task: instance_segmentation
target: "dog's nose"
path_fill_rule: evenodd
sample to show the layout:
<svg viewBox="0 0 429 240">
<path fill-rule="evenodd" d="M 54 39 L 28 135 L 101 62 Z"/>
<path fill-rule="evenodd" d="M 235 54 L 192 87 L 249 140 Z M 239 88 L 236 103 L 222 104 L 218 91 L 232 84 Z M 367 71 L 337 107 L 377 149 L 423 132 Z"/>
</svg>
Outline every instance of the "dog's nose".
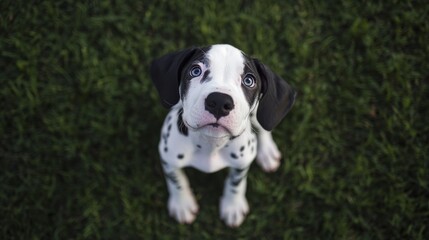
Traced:
<svg viewBox="0 0 429 240">
<path fill-rule="evenodd" d="M 220 119 L 220 118 L 228 115 L 230 111 L 234 109 L 234 104 L 233 100 L 231 96 L 223 93 L 217 92 L 213 92 L 208 95 L 205 101 L 205 109 L 216 117 L 216 119 Z"/>
</svg>

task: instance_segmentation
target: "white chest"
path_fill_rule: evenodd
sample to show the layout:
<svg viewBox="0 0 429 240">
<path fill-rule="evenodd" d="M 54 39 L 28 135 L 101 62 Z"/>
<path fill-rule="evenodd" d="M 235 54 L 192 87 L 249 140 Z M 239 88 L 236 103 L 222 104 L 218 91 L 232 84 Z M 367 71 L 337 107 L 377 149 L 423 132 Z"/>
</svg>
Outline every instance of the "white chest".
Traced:
<svg viewBox="0 0 429 240">
<path fill-rule="evenodd" d="M 201 135 L 200 132 L 189 130 L 187 135 L 181 133 L 173 117 L 170 124 L 167 120 L 162 128 L 161 139 L 159 145 L 159 151 L 163 162 L 171 167 L 181 168 L 191 166 L 203 172 L 210 173 L 215 172 L 227 167 L 240 168 L 247 166 L 255 159 L 256 155 L 257 143 L 255 134 L 251 130 L 250 124 L 241 135 L 233 139 L 225 138 L 212 138 Z"/>
</svg>

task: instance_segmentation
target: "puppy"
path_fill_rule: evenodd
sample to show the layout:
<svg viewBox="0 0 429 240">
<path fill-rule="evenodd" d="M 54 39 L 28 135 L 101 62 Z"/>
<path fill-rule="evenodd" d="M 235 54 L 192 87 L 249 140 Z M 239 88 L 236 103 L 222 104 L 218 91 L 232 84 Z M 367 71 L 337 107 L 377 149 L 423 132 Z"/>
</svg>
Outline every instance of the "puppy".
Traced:
<svg viewBox="0 0 429 240">
<path fill-rule="evenodd" d="M 245 195 L 248 169 L 255 158 L 265 171 L 274 171 L 279 167 L 281 155 L 270 132 L 285 116 L 291 108 L 295 100 L 296 94 L 289 84 L 274 73 L 267 66 L 243 53 L 238 49 L 229 45 L 213 45 L 205 48 L 192 48 L 166 55 L 154 60 L 151 66 L 151 77 L 164 106 L 171 109 L 162 126 L 159 150 L 169 192 L 168 207 L 170 215 L 181 223 L 192 223 L 196 217 L 198 206 L 182 168 L 190 166 L 207 173 L 215 172 L 226 167 L 230 168 L 229 174 L 225 182 L 223 193 L 220 202 L 220 216 L 229 227 L 237 227 L 242 223 L 249 209 Z"/>
</svg>

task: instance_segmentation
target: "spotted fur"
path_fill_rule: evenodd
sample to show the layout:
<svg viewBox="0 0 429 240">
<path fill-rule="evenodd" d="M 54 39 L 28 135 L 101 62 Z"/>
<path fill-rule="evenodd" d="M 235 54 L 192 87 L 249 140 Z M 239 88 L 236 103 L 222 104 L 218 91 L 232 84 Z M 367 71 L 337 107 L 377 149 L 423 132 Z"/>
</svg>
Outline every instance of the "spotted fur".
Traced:
<svg viewBox="0 0 429 240">
<path fill-rule="evenodd" d="M 267 171 L 276 170 L 279 166 L 281 154 L 273 140 L 270 131 L 284 117 L 294 100 L 295 94 L 289 85 L 258 61 L 246 55 L 231 45 L 215 45 L 205 48 L 192 48 L 179 52 L 168 54 L 154 61 L 151 68 L 152 79 L 159 92 L 163 105 L 171 109 L 161 129 L 161 138 L 158 146 L 169 193 L 168 207 L 171 216 L 182 223 L 190 223 L 195 220 L 198 206 L 182 168 L 190 166 L 209 173 L 229 167 L 230 171 L 225 183 L 220 205 L 220 215 L 228 226 L 237 227 L 243 222 L 249 208 L 245 195 L 249 168 L 254 158 Z M 247 82 L 243 81 L 247 75 L 252 77 Z M 191 73 L 192 68 L 197 70 Z"/>
</svg>

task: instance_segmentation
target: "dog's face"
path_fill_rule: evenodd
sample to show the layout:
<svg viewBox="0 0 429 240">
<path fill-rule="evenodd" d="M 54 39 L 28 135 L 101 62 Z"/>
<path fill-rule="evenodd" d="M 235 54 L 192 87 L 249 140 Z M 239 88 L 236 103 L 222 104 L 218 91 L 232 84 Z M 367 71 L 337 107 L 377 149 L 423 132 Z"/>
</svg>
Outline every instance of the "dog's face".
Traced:
<svg viewBox="0 0 429 240">
<path fill-rule="evenodd" d="M 187 64 L 183 69 L 180 87 L 180 96 L 183 106 L 183 121 L 185 125 L 194 130 L 200 131 L 204 134 L 213 137 L 238 136 L 244 131 L 251 111 L 255 108 L 261 88 L 261 82 L 256 68 L 251 60 L 234 47 L 227 45 L 215 45 L 210 48 L 200 56 L 198 56 Z"/>
<path fill-rule="evenodd" d="M 151 71 L 152 79 L 159 92 L 165 106 L 170 107 L 174 105 L 180 100 L 183 105 L 183 112 L 182 116 L 184 124 L 190 128 L 212 137 L 234 137 L 240 135 L 247 125 L 250 114 L 257 108 L 257 120 L 265 129 L 270 130 L 284 117 L 291 107 L 295 98 L 295 92 L 286 82 L 275 74 L 267 67 L 255 59 L 250 58 L 234 47 L 227 45 L 214 45 L 206 48 L 193 48 L 163 56 L 152 63 Z"/>
</svg>

